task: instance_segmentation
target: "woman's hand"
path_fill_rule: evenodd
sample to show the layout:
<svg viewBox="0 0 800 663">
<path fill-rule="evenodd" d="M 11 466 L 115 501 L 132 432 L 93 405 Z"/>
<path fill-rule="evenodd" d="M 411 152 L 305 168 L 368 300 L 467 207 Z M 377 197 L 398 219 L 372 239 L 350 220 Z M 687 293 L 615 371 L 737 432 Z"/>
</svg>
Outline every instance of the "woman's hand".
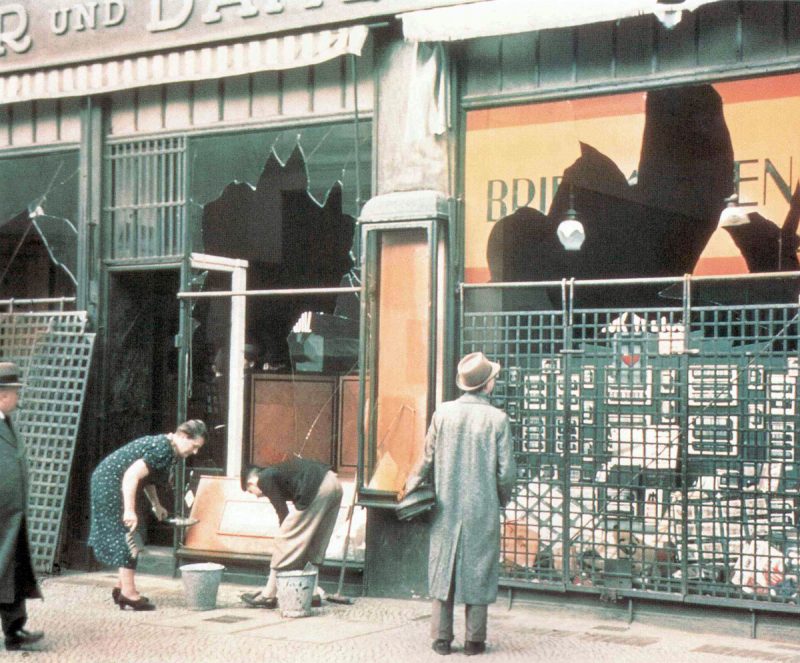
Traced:
<svg viewBox="0 0 800 663">
<path fill-rule="evenodd" d="M 138 518 L 136 512 L 133 510 L 125 510 L 123 514 L 123 522 L 126 527 L 131 531 L 135 530 L 138 524 Z"/>
<path fill-rule="evenodd" d="M 159 503 L 152 505 L 152 511 L 158 521 L 163 521 L 168 515 L 168 510 Z"/>
</svg>

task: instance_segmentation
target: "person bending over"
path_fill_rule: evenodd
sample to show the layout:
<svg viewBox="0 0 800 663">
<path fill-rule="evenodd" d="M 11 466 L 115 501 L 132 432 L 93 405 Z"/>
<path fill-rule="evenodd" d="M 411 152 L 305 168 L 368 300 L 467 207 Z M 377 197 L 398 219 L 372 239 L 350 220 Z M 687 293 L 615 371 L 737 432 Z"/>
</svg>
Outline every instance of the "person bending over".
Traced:
<svg viewBox="0 0 800 663">
<path fill-rule="evenodd" d="M 336 475 L 327 464 L 295 457 L 286 461 L 264 467 L 251 466 L 242 473 L 242 489 L 258 497 L 267 497 L 275 509 L 280 524 L 279 531 L 275 538 L 269 573 L 264 589 L 258 592 L 241 594 L 242 601 L 251 606 L 271 609 L 277 607 L 277 572 L 303 569 L 308 562 L 318 567 L 322 562 L 333 532 L 342 498 L 342 488 Z M 321 602 L 321 591 L 318 587 L 312 605 L 318 606 Z M 293 502 L 294 510 L 290 512 L 286 502 Z"/>
</svg>

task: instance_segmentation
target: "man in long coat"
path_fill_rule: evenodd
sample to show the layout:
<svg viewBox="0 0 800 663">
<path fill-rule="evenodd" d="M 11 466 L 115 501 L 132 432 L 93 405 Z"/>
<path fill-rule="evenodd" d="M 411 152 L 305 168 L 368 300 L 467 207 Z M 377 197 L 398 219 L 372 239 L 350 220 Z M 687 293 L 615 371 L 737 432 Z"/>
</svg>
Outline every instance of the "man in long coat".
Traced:
<svg viewBox="0 0 800 663">
<path fill-rule="evenodd" d="M 29 549 L 26 521 L 27 493 L 27 460 L 22 440 L 16 433 L 11 420 L 11 414 L 16 408 L 19 398 L 19 389 L 22 385 L 16 364 L 9 362 L 0 362 L 0 616 L 7 650 L 20 650 L 43 638 L 43 632 L 32 632 L 24 629 L 27 618 L 25 602 L 27 598 L 41 598 L 33 570 Z"/>
<path fill-rule="evenodd" d="M 422 461 L 409 477 L 400 496 L 410 492 L 429 476 L 432 467 L 437 503 L 431 525 L 428 574 L 429 592 L 433 600 L 431 631 L 433 650 L 440 654 L 450 654 L 453 637 L 453 603 L 466 603 L 466 631 L 464 653 L 470 655 L 483 653 L 485 649 L 488 604 L 495 602 L 498 588 L 500 545 L 500 509 L 509 502 L 515 483 L 516 469 L 508 420 L 504 412 L 490 405 L 489 398 L 501 365 L 489 361 L 482 352 L 466 355 L 459 363 L 456 384 L 464 393 L 458 400 L 442 403 L 434 414 L 428 431 Z"/>
</svg>

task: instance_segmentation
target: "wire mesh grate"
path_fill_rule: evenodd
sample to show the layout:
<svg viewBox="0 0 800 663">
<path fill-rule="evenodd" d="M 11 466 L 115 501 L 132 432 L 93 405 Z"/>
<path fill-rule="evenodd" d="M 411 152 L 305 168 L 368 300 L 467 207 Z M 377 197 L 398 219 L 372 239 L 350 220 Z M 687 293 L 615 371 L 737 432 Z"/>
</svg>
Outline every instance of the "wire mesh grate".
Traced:
<svg viewBox="0 0 800 663">
<path fill-rule="evenodd" d="M 519 470 L 517 491 L 503 514 L 502 562 L 505 579 L 560 584 L 600 593 L 612 589 L 638 595 L 695 595 L 700 602 L 742 605 L 742 601 L 796 607 L 800 569 L 800 530 L 798 524 L 800 462 L 797 457 L 797 387 L 800 374 L 797 303 L 690 306 L 688 300 L 676 306 L 603 309 L 573 304 L 593 298 L 576 296 L 550 311 L 525 311 L 519 292 L 494 301 L 514 302 L 513 311 L 485 311 L 487 298 L 465 298 L 462 314 L 462 353 L 482 350 L 504 366 L 492 398 L 509 415 Z"/>
<path fill-rule="evenodd" d="M 26 446 L 29 464 L 28 527 L 34 569 L 40 572 L 52 572 L 58 547 L 64 508 L 95 335 L 85 332 L 86 312 L 0 313 L 0 347 L 3 357 L 17 362 L 23 373 L 25 385 L 21 395 L 17 426 Z"/>
</svg>

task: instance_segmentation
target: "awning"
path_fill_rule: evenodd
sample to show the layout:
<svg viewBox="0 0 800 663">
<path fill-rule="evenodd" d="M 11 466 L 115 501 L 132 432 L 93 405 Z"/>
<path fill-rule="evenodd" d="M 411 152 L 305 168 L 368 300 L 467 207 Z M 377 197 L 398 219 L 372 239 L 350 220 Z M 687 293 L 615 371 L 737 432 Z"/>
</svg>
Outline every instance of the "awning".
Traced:
<svg viewBox="0 0 800 663">
<path fill-rule="evenodd" d="M 282 70 L 321 63 L 345 54 L 360 55 L 368 33 L 367 26 L 360 25 L 334 29 L 246 41 L 233 44 L 185 49 L 97 63 L 79 64 L 44 70 L 0 76 L 0 104 L 34 100 L 99 94 L 137 87 L 220 78 L 273 70 Z"/>
<path fill-rule="evenodd" d="M 669 27 L 678 23 L 684 10 L 692 11 L 700 6 L 721 0 L 685 0 L 679 3 L 660 3 L 655 0 L 564 0 L 544 2 L 534 2 L 530 0 L 486 0 L 469 4 L 409 12 L 401 15 L 405 39 L 410 41 L 443 42 L 552 29 L 615 20 L 643 15 L 654 14 Z"/>
</svg>

